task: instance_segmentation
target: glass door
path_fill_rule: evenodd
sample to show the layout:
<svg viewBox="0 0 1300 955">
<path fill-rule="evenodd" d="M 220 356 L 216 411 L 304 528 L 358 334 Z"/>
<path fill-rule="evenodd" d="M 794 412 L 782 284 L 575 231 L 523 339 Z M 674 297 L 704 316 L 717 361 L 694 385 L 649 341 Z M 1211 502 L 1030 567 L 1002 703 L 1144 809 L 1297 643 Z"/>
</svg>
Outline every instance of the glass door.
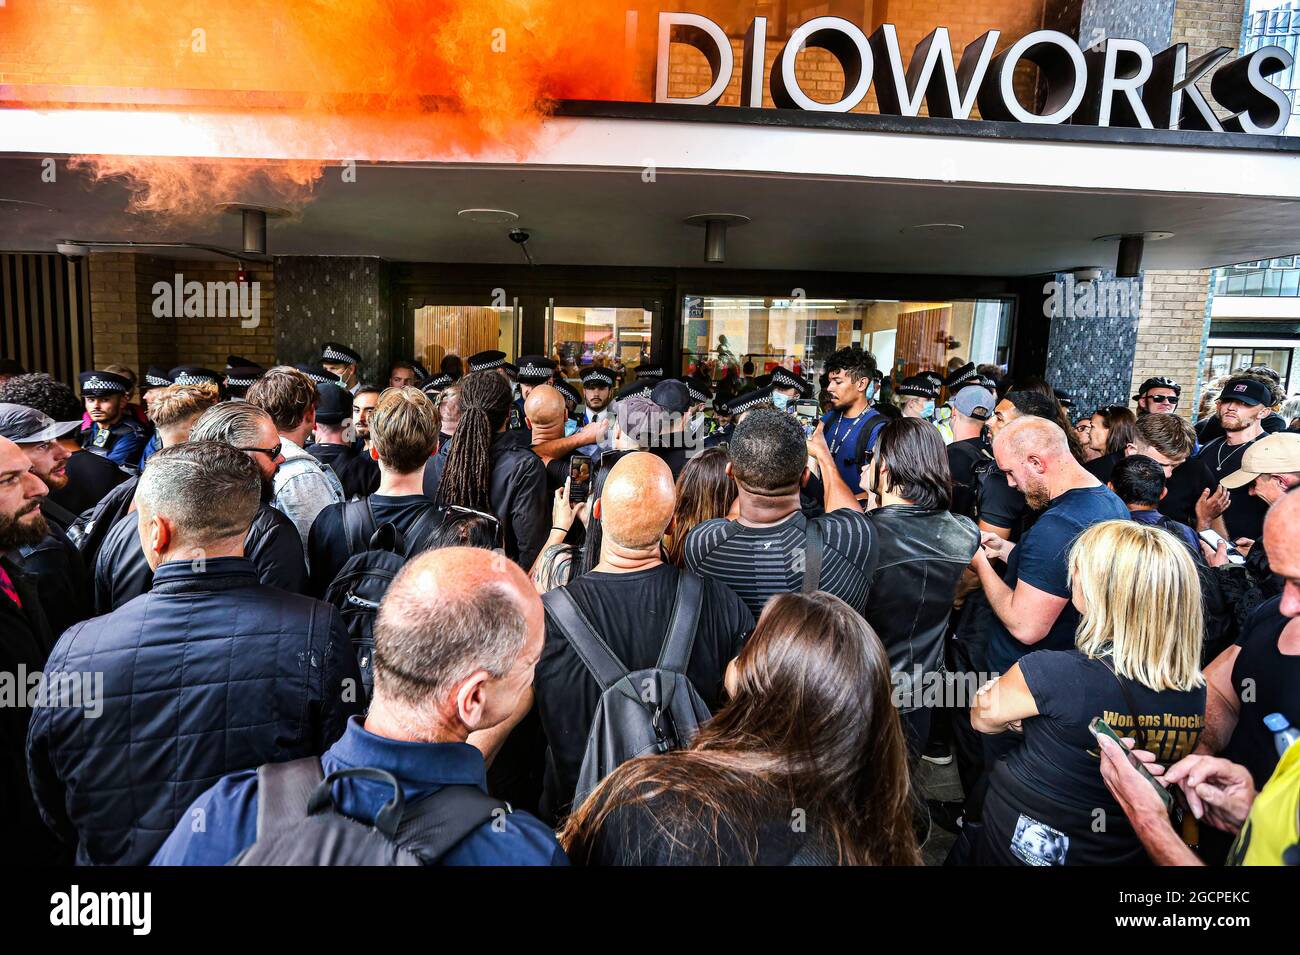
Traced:
<svg viewBox="0 0 1300 955">
<path fill-rule="evenodd" d="M 546 301 L 546 353 L 556 360 L 564 377 L 577 380 L 583 369 L 594 365 L 612 368 L 618 381 L 624 383 L 634 380 L 638 366 L 654 360 L 654 346 L 661 316 L 661 301 L 626 298 L 606 298 L 585 300 L 574 296 L 551 296 Z"/>
<path fill-rule="evenodd" d="M 447 301 L 417 300 L 410 302 L 413 325 L 413 355 L 435 374 L 446 355 L 460 356 L 463 368 L 467 357 L 482 351 L 501 350 L 511 362 L 517 358 L 521 331 L 521 310 L 518 299 L 504 300 L 490 304 L 472 304 L 455 301 L 456 296 L 446 296 Z"/>
</svg>

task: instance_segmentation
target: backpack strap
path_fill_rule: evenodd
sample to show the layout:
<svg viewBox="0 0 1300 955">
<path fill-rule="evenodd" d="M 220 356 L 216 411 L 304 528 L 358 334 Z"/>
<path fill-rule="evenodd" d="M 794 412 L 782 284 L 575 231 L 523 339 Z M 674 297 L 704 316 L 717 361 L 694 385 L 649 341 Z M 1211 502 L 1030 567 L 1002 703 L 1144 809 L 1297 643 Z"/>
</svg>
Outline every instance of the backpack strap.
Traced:
<svg viewBox="0 0 1300 955">
<path fill-rule="evenodd" d="M 443 520 L 443 515 L 440 509 L 435 506 L 429 506 L 412 522 L 404 536 L 405 541 L 404 556 L 408 558 L 417 554 L 426 549 L 430 538 L 441 528 Z"/>
<path fill-rule="evenodd" d="M 256 819 L 256 833 L 258 839 L 289 826 L 307 817 L 310 797 L 325 777 L 319 757 L 312 756 L 284 762 L 263 764 L 257 768 L 258 800 Z"/>
<path fill-rule="evenodd" d="M 369 497 L 360 500 L 343 502 L 341 512 L 345 535 L 350 555 L 355 555 L 370 549 L 370 541 L 377 528 Z"/>
<path fill-rule="evenodd" d="M 400 846 L 415 855 L 426 865 L 435 864 L 473 831 L 512 812 L 509 804 L 490 796 L 475 785 L 447 785 L 434 793 L 408 805 L 394 840 Z"/>
<path fill-rule="evenodd" d="M 549 591 L 543 598 L 545 608 L 588 670 L 596 680 L 604 692 L 627 676 L 630 671 L 613 652 L 592 626 L 565 586 Z"/>
<path fill-rule="evenodd" d="M 872 452 L 879 433 L 890 420 L 872 407 L 866 411 L 868 426 L 859 431 L 855 459 L 859 468 L 865 464 L 868 455 Z M 874 423 L 870 423 L 873 417 L 877 419 Z"/>
<path fill-rule="evenodd" d="M 808 520 L 805 538 L 804 549 L 805 565 L 802 592 L 806 594 L 816 592 L 820 587 L 823 547 L 822 534 L 820 526 L 815 520 Z"/>
<path fill-rule="evenodd" d="M 683 569 L 679 574 L 674 610 L 670 619 L 666 638 L 656 665 L 658 669 L 684 674 L 692 652 L 703 602 L 703 580 L 694 574 Z"/>
</svg>

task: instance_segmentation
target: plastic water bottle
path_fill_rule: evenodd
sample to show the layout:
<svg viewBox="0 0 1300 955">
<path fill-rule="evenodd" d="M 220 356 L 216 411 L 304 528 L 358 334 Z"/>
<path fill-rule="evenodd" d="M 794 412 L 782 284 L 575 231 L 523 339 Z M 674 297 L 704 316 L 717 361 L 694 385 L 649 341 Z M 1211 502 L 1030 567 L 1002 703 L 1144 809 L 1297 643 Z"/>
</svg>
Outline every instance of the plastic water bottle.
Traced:
<svg viewBox="0 0 1300 955">
<path fill-rule="evenodd" d="M 1285 754 L 1290 747 L 1300 739 L 1300 729 L 1291 726 L 1286 716 L 1280 713 L 1271 713 L 1264 718 L 1264 722 L 1267 728 L 1273 732 L 1275 744 L 1279 757 Z"/>
</svg>

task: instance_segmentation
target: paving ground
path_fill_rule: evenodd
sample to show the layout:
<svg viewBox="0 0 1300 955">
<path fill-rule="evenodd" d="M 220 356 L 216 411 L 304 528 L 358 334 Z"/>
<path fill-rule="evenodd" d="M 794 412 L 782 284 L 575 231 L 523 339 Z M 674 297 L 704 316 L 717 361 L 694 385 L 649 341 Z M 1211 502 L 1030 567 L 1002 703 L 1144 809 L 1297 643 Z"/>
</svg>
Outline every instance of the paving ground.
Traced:
<svg viewBox="0 0 1300 955">
<path fill-rule="evenodd" d="M 961 799 L 962 793 L 955 761 L 945 766 L 936 766 L 922 759 L 917 776 L 917 785 L 923 798 L 947 800 Z M 929 837 L 921 848 L 925 865 L 941 865 L 955 839 L 953 835 L 936 825 L 931 825 Z"/>
</svg>

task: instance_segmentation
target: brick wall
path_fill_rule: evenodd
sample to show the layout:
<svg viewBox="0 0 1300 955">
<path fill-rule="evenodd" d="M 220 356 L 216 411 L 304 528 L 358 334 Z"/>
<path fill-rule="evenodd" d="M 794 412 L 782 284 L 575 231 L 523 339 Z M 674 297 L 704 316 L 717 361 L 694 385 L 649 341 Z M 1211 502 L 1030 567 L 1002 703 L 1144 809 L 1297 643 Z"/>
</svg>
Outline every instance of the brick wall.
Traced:
<svg viewBox="0 0 1300 955">
<path fill-rule="evenodd" d="M 1208 312 L 1211 273 L 1207 271 L 1149 271 L 1144 274 L 1145 284 L 1142 318 L 1139 324 L 1132 376 L 1134 390 L 1144 379 L 1156 375 L 1167 375 L 1179 380 L 1184 389 L 1179 411 L 1187 417 L 1193 415 L 1199 398 L 1200 368 L 1209 327 Z M 1244 0 L 1176 0 L 1173 16 L 1172 42 L 1187 42 L 1193 58 L 1217 46 L 1227 46 L 1235 50 L 1239 43 L 1244 13 Z M 1208 91 L 1208 80 L 1199 84 Z"/>
<path fill-rule="evenodd" d="M 182 364 L 194 364 L 220 371 L 232 352 L 264 366 L 275 362 L 274 317 L 274 274 L 270 268 L 249 270 L 249 279 L 259 284 L 257 326 L 245 328 L 239 315 L 166 318 L 154 316 L 155 283 L 172 284 L 179 273 L 185 282 L 233 282 L 238 266 L 233 262 L 208 262 L 170 259 L 129 253 L 91 253 L 90 258 L 91 306 L 95 368 L 116 362 L 140 371 L 153 364 L 167 369 Z"/>
</svg>

